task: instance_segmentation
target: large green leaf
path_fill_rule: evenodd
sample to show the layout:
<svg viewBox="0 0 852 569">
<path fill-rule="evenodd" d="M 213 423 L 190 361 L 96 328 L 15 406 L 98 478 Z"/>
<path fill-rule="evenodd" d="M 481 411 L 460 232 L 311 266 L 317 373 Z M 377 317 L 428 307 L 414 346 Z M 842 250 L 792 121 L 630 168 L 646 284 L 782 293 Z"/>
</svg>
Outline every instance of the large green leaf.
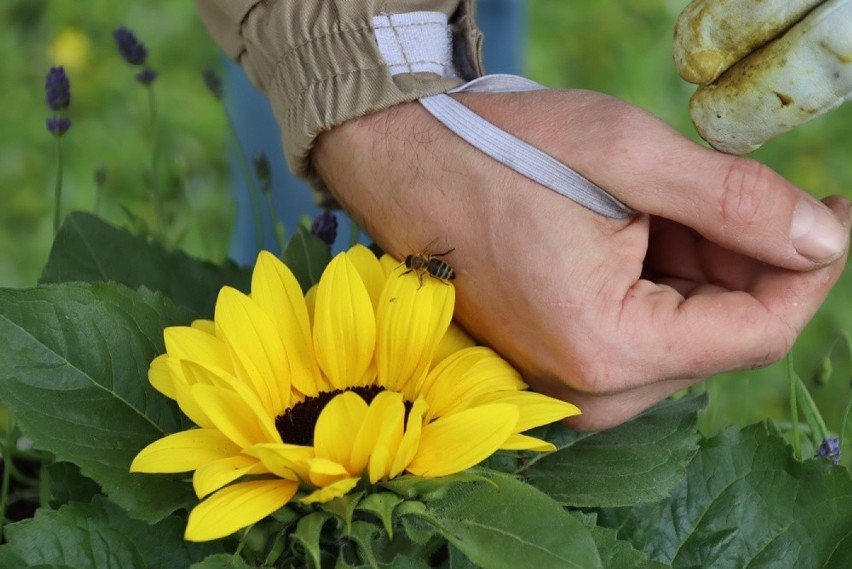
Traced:
<svg viewBox="0 0 852 569">
<path fill-rule="evenodd" d="M 743 430 L 731 429 L 702 442 L 700 451 L 690 464 L 685 478 L 666 499 L 633 507 L 601 511 L 600 524 L 618 529 L 619 538 L 629 540 L 653 558 L 676 567 L 771 567 L 775 569 L 811 567 L 847 567 L 852 555 L 852 481 L 846 469 L 830 465 L 823 459 L 799 462 L 792 458 L 791 450 L 782 439 L 769 433 L 764 425 L 755 425 Z"/>
<path fill-rule="evenodd" d="M 120 569 L 135 569 L 143 567 L 153 569 L 170 569 L 187 566 L 223 550 L 220 543 L 197 544 L 183 541 L 184 521 L 176 517 L 170 517 L 154 525 L 129 518 L 125 512 L 102 497 L 96 497 L 90 504 L 77 503 L 66 505 L 57 510 L 39 510 L 34 518 L 8 525 L 4 530 L 7 543 L 0 547 L 0 561 L 10 561 L 12 565 L 3 565 L 4 569 L 39 565 Z M 17 559 L 26 563 L 19 566 Z"/>
<path fill-rule="evenodd" d="M 620 506 L 661 499 L 683 478 L 687 465 L 698 449 L 697 413 L 705 403 L 705 397 L 695 397 L 664 402 L 629 422 L 610 430 L 589 435 L 575 433 L 559 424 L 549 426 L 542 437 L 557 444 L 556 452 L 533 458 L 520 472 L 528 482 L 564 505 L 579 507 Z"/>
<path fill-rule="evenodd" d="M 0 401 L 12 411 L 23 433 L 34 441 L 36 447 L 52 452 L 58 460 L 75 463 L 84 475 L 99 483 L 112 500 L 140 517 L 155 521 L 195 500 L 187 485 L 164 477 L 129 473 L 127 468 L 135 454 L 151 441 L 189 426 L 174 403 L 153 390 L 146 377 L 150 361 L 164 350 L 162 336 L 165 326 L 190 322 L 193 316 L 190 311 L 176 306 L 160 294 L 145 290 L 133 291 L 118 284 L 53 284 L 25 290 L 0 290 Z"/>
<path fill-rule="evenodd" d="M 508 475 L 493 472 L 490 477 L 492 483 L 475 483 L 454 485 L 442 499 L 430 501 L 421 514 L 411 514 L 436 527 L 445 539 L 476 565 L 484 567 L 540 568 L 547 567 L 590 569 L 602 566 L 593 538 L 583 523 L 553 500 L 532 487 Z"/>
<path fill-rule="evenodd" d="M 211 317 L 218 292 L 222 286 L 229 285 L 244 291 L 248 290 L 251 272 L 230 262 L 218 265 L 192 258 L 179 251 L 168 251 L 158 243 L 135 236 L 126 230 L 115 227 L 88 213 L 74 212 L 67 216 L 55 240 L 41 278 L 40 283 L 115 281 L 134 289 L 141 287 L 160 291 L 178 304 L 190 308 L 202 316 Z"/>
</svg>

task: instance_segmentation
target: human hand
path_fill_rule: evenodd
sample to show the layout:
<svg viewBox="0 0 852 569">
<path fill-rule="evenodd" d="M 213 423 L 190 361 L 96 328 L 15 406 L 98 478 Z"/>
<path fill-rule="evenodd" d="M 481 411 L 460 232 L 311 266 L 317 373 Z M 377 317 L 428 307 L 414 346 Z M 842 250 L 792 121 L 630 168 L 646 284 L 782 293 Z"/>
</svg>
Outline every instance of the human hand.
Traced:
<svg viewBox="0 0 852 569">
<path fill-rule="evenodd" d="M 852 96 L 852 0 L 694 0 L 682 12 L 676 24 L 673 51 L 675 62 L 681 76 L 688 81 L 702 85 L 689 102 L 692 119 L 700 135 L 718 150 L 742 155 L 756 149 L 768 139 L 834 109 Z"/>
<path fill-rule="evenodd" d="M 577 429 L 596 430 L 617 425 L 678 390 L 716 373 L 765 365 L 783 356 L 836 282 L 845 264 L 850 218 L 848 201 L 835 196 L 822 204 L 757 162 L 709 150 L 688 140 L 642 110 L 602 94 L 583 91 L 544 91 L 504 94 L 464 94 L 455 97 L 492 122 L 560 159 L 641 213 L 619 221 L 601 217 L 519 175 L 482 154 L 440 125 L 416 103 L 402 105 L 344 124 L 320 136 L 313 154 L 314 165 L 339 201 L 385 250 L 401 258 L 440 237 L 437 247 L 456 248 L 445 260 L 456 270 L 457 317 L 473 335 L 511 361 L 535 390 L 576 403 L 584 412 L 571 423 Z"/>
</svg>

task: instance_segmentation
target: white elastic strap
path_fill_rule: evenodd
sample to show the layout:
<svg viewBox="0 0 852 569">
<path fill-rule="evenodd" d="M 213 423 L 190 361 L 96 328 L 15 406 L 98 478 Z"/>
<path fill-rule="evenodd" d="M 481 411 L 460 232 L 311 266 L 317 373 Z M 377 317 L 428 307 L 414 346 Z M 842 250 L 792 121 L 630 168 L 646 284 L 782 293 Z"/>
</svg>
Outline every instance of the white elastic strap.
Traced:
<svg viewBox="0 0 852 569">
<path fill-rule="evenodd" d="M 588 209 L 605 217 L 620 219 L 630 217 L 635 211 L 571 168 L 544 152 L 494 125 L 447 94 L 441 94 L 423 98 L 419 101 L 429 113 L 457 135 L 487 155 L 515 171 Z M 526 79 L 510 75 L 492 75 L 479 78 L 450 92 L 512 92 L 544 89 L 541 85 Z"/>
</svg>

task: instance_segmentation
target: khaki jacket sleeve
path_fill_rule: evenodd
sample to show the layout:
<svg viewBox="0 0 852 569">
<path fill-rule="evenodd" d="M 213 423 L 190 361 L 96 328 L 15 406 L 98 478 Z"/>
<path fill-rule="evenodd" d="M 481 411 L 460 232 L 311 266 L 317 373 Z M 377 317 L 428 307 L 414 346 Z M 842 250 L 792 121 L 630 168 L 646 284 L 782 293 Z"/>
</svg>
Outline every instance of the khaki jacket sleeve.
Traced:
<svg viewBox="0 0 852 569">
<path fill-rule="evenodd" d="M 196 0 L 202 18 L 213 37 L 229 57 L 239 62 L 251 80 L 269 99 L 283 136 L 285 157 L 291 170 L 311 183 L 319 192 L 318 201 L 324 201 L 329 195 L 311 168 L 310 154 L 314 140 L 320 133 L 346 121 L 405 102 L 446 91 L 482 74 L 481 57 L 482 37 L 474 20 L 474 0 Z M 448 77 L 429 72 L 392 73 L 377 44 L 373 21 L 380 14 L 409 13 L 418 11 L 441 12 L 447 16 L 452 37 L 453 62 L 457 76 Z"/>
</svg>

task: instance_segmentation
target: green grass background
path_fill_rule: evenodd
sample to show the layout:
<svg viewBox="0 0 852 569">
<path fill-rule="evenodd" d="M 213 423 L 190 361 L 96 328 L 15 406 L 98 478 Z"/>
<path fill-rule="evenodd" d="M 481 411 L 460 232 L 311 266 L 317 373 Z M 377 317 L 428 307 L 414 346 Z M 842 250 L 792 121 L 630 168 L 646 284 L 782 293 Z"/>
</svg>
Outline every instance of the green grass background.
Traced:
<svg viewBox="0 0 852 569">
<path fill-rule="evenodd" d="M 217 65 L 220 53 L 207 35 L 191 2 L 114 2 L 106 0 L 7 0 L 0 5 L 0 50 L 0 83 L 4 99 L 0 113 L 0 286 L 19 287 L 33 285 L 47 256 L 52 236 L 52 190 L 56 173 L 54 140 L 44 130 L 43 78 L 50 64 L 64 63 L 72 80 L 72 128 L 62 141 L 66 158 L 63 210 L 95 208 L 94 170 L 103 167 L 106 177 L 97 212 L 110 221 L 139 229 L 153 219 L 145 179 L 151 152 L 148 102 L 144 89 L 133 80 L 134 71 L 117 56 L 111 32 L 122 24 L 132 28 L 149 49 L 149 63 L 160 73 L 155 85 L 162 145 L 161 182 L 169 225 L 169 241 L 199 256 L 219 261 L 226 253 L 234 208 L 228 189 L 226 154 L 227 125 L 220 105 L 205 88 L 199 75 L 203 67 Z M 528 0 L 527 75 L 552 87 L 576 87 L 603 91 L 651 111 L 690 138 L 699 141 L 688 119 L 687 102 L 694 88 L 677 78 L 671 59 L 671 38 L 674 21 L 687 0 Z M 848 134 L 852 120 L 852 104 L 774 140 L 752 155 L 817 196 L 839 193 L 852 196 L 852 174 L 848 166 Z M 841 345 L 834 358 L 835 376 L 826 387 L 811 381 L 838 330 L 848 329 L 852 316 L 849 269 L 795 347 L 796 369 L 807 381 L 831 428 L 838 429 L 850 393 L 848 356 Z M 705 417 L 705 429 L 711 432 L 730 424 L 745 424 L 767 417 L 789 419 L 786 371 L 783 362 L 758 371 L 722 375 L 709 383 L 714 401 Z"/>
</svg>

